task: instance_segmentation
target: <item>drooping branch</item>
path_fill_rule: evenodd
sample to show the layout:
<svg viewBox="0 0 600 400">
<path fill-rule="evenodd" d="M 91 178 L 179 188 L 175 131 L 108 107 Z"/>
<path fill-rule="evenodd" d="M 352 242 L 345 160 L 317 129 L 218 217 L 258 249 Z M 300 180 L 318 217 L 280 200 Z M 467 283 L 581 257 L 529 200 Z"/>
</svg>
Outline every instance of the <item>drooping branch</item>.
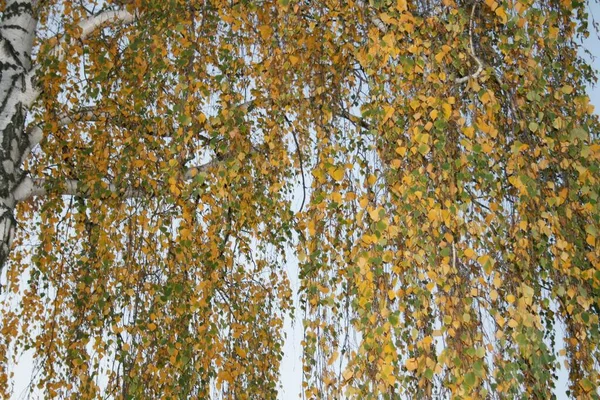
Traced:
<svg viewBox="0 0 600 400">
<path fill-rule="evenodd" d="M 56 194 L 64 196 L 70 196 L 89 197 L 89 191 L 81 181 L 74 179 L 69 179 L 56 184 L 50 183 L 47 179 L 41 178 L 33 178 L 26 176 L 13 192 L 14 198 L 16 202 L 27 200 L 36 197 L 42 197 L 51 194 Z M 138 198 L 150 195 L 147 191 L 141 188 L 129 187 L 120 187 L 112 182 L 107 182 L 106 192 L 114 193 L 124 198 Z M 183 175 L 184 181 L 191 181 L 195 176 L 216 166 L 227 160 L 213 160 L 204 164 L 188 168 Z"/>
</svg>

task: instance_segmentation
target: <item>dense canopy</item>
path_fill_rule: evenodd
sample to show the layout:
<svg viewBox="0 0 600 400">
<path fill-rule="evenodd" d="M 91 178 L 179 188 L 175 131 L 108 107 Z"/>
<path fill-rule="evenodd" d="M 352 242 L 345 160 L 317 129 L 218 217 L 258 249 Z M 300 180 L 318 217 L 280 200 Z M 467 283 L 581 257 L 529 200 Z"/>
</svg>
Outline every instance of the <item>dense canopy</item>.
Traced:
<svg viewBox="0 0 600 400">
<path fill-rule="evenodd" d="M 7 0 L 0 2 L 2 170 L 2 227 L 8 260 L 4 262 L 0 330 L 0 393 L 10 396 L 15 365 L 23 351 L 34 356 L 31 391 L 49 398 L 276 398 L 286 315 L 293 315 L 295 298 L 302 310 L 304 395 L 308 398 L 551 398 L 561 367 L 568 376 L 570 397 L 597 398 L 600 381 L 600 170 L 599 124 L 584 90 L 596 77 L 582 56 L 581 41 L 588 33 L 587 3 L 567 0 L 316 0 L 135 0 L 131 1 Z M 300 291 L 292 291 L 287 263 L 292 256 L 299 260 Z"/>
</svg>

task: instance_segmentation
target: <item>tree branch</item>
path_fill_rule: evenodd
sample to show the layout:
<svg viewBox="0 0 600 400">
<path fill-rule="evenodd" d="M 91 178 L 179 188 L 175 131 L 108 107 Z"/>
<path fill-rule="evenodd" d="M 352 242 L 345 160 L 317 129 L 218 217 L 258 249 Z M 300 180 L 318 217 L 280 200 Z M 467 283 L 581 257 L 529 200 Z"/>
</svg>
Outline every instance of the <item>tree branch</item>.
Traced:
<svg viewBox="0 0 600 400">
<path fill-rule="evenodd" d="M 477 70 L 473 73 L 460 78 L 457 78 L 455 82 L 460 84 L 467 81 L 471 78 L 476 79 L 480 75 L 483 70 L 483 63 L 479 57 L 475 53 L 473 41 L 473 26 L 474 14 L 479 0 L 475 0 L 472 8 L 469 23 L 469 41 L 470 43 L 469 52 L 471 56 L 476 62 L 478 66 Z"/>
<path fill-rule="evenodd" d="M 370 130 L 371 126 L 365 121 L 362 118 L 352 114 L 345 110 L 341 110 L 340 112 L 340 116 L 358 126 L 362 127 L 363 129 Z"/>
<path fill-rule="evenodd" d="M 84 40 L 97 29 L 111 22 L 115 23 L 126 24 L 133 22 L 135 16 L 127 11 L 125 10 L 108 10 L 110 11 L 105 11 L 79 22 L 78 26 L 82 30 L 78 40 Z M 52 56 L 57 56 L 61 62 L 64 58 L 64 51 L 63 46 L 66 42 L 64 37 L 52 50 L 50 54 Z"/>
<path fill-rule="evenodd" d="M 306 192 L 307 186 L 306 186 L 304 169 L 301 149 L 295 132 L 294 127 L 288 117 L 284 113 L 284 118 L 290 127 L 294 142 L 295 143 L 298 157 L 301 174 L 303 190 L 303 196 L 301 205 L 298 212 L 301 212 L 305 203 L 306 197 Z"/>
<path fill-rule="evenodd" d="M 13 195 L 16 202 L 23 201 L 36 197 L 42 197 L 52 193 L 56 193 L 63 196 L 72 196 L 89 197 L 89 190 L 82 186 L 81 181 L 74 179 L 70 179 L 63 181 L 59 188 L 54 189 L 50 187 L 49 182 L 44 178 L 32 178 L 27 175 L 13 191 Z M 130 187 L 121 188 L 109 181 L 107 189 L 108 192 L 119 194 L 125 198 L 139 198 L 147 196 L 149 193 L 143 189 Z M 184 180 L 189 181 L 193 179 L 198 173 L 205 171 L 219 164 L 222 160 L 213 160 L 207 163 L 187 169 L 183 175 Z"/>
</svg>

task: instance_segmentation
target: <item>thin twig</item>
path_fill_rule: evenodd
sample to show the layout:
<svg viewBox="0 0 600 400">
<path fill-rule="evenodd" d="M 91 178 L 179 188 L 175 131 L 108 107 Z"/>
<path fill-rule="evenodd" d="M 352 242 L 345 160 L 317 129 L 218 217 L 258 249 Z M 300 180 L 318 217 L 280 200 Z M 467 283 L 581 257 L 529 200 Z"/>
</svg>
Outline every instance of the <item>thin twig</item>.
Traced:
<svg viewBox="0 0 600 400">
<path fill-rule="evenodd" d="M 291 127 L 292 128 L 291 132 L 295 143 L 300 166 L 302 180 L 303 190 L 303 197 L 301 205 L 298 212 L 301 212 L 305 203 L 306 195 L 306 186 L 304 170 L 303 163 L 302 155 L 298 140 L 297 139 L 294 128 L 290 121 L 286 115 L 284 115 L 284 118 Z"/>
</svg>

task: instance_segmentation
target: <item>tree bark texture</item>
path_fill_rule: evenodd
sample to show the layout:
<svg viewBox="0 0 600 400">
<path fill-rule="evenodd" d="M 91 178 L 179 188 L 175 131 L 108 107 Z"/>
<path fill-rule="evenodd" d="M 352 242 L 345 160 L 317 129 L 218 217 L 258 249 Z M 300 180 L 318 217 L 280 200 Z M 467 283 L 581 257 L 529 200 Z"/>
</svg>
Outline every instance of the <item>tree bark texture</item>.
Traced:
<svg viewBox="0 0 600 400">
<path fill-rule="evenodd" d="M 0 272 L 8 260 L 16 224 L 14 212 L 16 202 L 14 192 L 25 176 L 22 166 L 31 144 L 29 139 L 25 132 L 25 122 L 28 109 L 37 96 L 37 92 L 33 84 L 33 75 L 31 59 L 32 46 L 36 27 L 36 22 L 34 14 L 35 2 L 30 0 L 20 1 L 8 0 L 0 21 Z"/>
</svg>

